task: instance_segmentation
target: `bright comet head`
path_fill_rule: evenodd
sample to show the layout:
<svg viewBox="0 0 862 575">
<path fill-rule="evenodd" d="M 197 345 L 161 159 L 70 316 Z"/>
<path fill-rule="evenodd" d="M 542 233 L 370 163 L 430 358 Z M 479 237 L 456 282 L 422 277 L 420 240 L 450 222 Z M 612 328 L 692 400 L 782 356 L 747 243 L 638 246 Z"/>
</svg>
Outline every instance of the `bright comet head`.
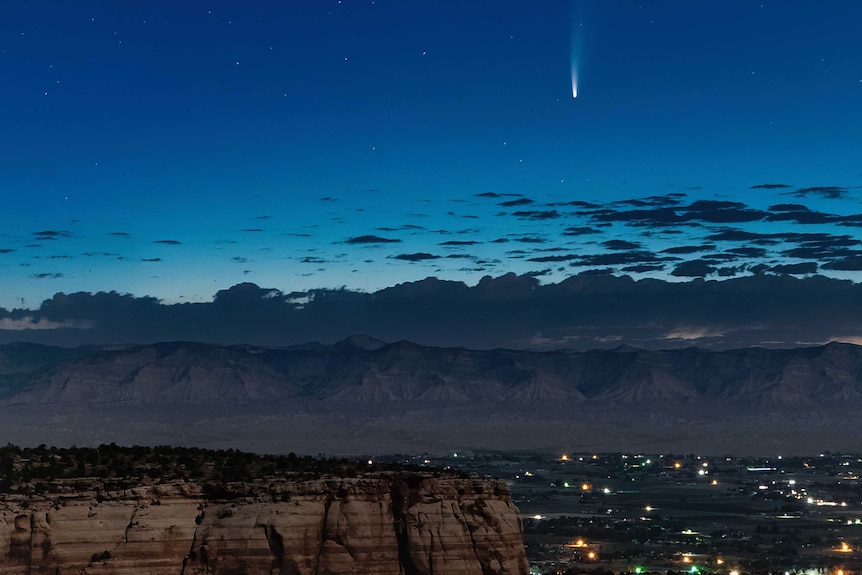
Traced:
<svg viewBox="0 0 862 575">
<path fill-rule="evenodd" d="M 571 78 L 572 96 L 573 98 L 577 98 L 577 72 L 574 67 L 572 69 Z"/>
</svg>

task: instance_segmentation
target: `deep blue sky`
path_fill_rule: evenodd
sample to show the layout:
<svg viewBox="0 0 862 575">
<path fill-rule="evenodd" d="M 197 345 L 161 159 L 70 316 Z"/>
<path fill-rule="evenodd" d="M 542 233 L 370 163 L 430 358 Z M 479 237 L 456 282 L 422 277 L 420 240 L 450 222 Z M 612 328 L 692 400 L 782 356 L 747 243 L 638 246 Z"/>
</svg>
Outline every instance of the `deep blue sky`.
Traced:
<svg viewBox="0 0 862 575">
<path fill-rule="evenodd" d="M 245 281 L 286 291 L 335 286 L 372 290 L 432 275 L 474 283 L 483 275 L 535 272 L 546 284 L 586 270 L 671 279 L 730 277 L 755 273 L 823 274 L 858 280 L 862 262 L 860 243 L 862 160 L 862 3 L 855 1 L 496 1 L 312 0 L 227 2 L 11 0 L 0 4 L 0 198 L 0 307 L 35 307 L 56 292 L 113 290 L 172 301 L 208 301 L 217 290 Z M 578 98 L 572 99 L 571 66 L 577 68 Z"/>
</svg>

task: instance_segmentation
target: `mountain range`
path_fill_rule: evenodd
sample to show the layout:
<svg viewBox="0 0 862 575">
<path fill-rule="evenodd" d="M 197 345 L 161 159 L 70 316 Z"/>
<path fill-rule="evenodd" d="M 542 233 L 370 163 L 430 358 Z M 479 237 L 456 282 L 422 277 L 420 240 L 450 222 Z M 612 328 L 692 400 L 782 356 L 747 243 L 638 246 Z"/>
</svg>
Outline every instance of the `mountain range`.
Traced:
<svg viewBox="0 0 862 575">
<path fill-rule="evenodd" d="M 204 431 L 209 445 L 280 449 L 271 434 L 280 426 L 313 450 L 374 453 L 389 448 L 429 450 L 442 447 L 551 449 L 578 438 L 586 446 L 618 449 L 656 447 L 690 446 L 713 451 L 725 448 L 723 440 L 751 432 L 743 451 L 766 451 L 776 446 L 790 452 L 813 441 L 847 444 L 845 421 L 862 406 L 862 347 L 839 343 L 795 349 L 749 348 L 719 352 L 694 348 L 659 351 L 622 347 L 611 350 L 546 352 L 427 347 L 404 341 L 387 343 L 365 336 L 354 336 L 333 345 L 311 344 L 282 348 L 171 342 L 146 345 L 64 348 L 19 343 L 0 346 L 0 431 L 20 442 L 92 442 L 127 433 L 134 442 L 152 443 L 167 438 L 180 443 L 194 442 Z M 586 441 L 584 428 L 603 433 Z M 225 427 L 206 428 L 215 419 Z M 116 417 L 119 430 L 107 423 Z M 228 438 L 217 432 L 235 430 Z"/>
</svg>

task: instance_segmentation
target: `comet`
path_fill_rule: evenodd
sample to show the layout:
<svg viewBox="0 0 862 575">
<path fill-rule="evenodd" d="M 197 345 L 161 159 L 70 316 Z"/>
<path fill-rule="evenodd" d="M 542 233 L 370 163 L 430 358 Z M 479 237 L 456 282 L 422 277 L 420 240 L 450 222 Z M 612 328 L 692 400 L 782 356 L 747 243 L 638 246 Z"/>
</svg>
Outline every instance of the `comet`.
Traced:
<svg viewBox="0 0 862 575">
<path fill-rule="evenodd" d="M 581 52 L 582 32 L 580 24 L 573 20 L 571 29 L 570 60 L 572 98 L 576 100 L 578 91 L 577 87 L 578 83 L 578 70 Z"/>
<path fill-rule="evenodd" d="M 577 71 L 573 64 L 571 72 L 571 81 L 572 95 L 573 99 L 577 98 Z"/>
</svg>

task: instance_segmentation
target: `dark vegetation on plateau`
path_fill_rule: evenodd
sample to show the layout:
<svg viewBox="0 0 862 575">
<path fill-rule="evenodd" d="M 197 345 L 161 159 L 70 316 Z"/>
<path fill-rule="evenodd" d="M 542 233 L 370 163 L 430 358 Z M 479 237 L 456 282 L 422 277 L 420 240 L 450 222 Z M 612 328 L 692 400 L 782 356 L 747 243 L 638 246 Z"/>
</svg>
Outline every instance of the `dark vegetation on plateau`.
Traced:
<svg viewBox="0 0 862 575">
<path fill-rule="evenodd" d="M 288 478 L 301 480 L 329 477 L 353 477 L 382 472 L 416 472 L 440 474 L 440 470 L 398 463 L 318 457 L 290 453 L 286 455 L 262 455 L 238 451 L 233 449 L 221 450 L 165 446 L 121 446 L 111 443 L 92 448 L 84 447 L 57 448 L 44 445 L 23 448 L 10 444 L 0 448 L 0 493 L 39 495 L 70 490 L 93 490 L 93 479 L 105 490 L 125 489 L 143 485 L 180 481 L 201 483 L 206 491 L 216 494 L 228 483 L 245 483 L 268 479 Z"/>
</svg>

